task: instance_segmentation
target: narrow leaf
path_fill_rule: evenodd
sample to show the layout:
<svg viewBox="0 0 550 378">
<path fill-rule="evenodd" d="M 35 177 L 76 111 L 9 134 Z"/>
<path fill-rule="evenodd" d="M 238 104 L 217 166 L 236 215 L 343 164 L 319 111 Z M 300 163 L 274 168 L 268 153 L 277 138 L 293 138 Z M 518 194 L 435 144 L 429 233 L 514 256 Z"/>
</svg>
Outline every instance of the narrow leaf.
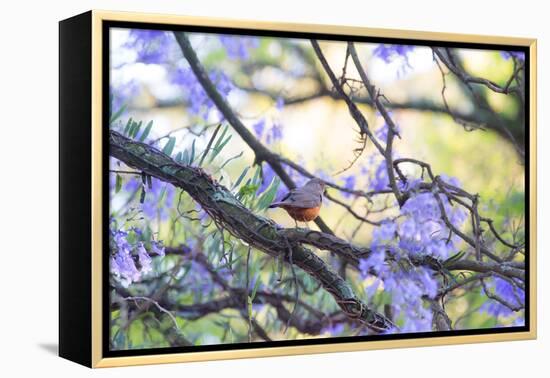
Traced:
<svg viewBox="0 0 550 378">
<path fill-rule="evenodd" d="M 219 124 L 216 128 L 208 143 L 206 148 L 204 151 L 200 161 L 198 165 L 199 167 L 202 166 L 203 163 L 206 157 L 219 130 L 221 126 L 221 124 Z"/>
<path fill-rule="evenodd" d="M 233 186 L 232 189 L 233 191 L 236 187 L 240 186 L 239 185 L 242 181 L 246 175 L 250 167 L 246 167 L 242 172 L 241 174 Z"/>
<path fill-rule="evenodd" d="M 249 319 L 252 318 L 252 301 L 253 301 L 250 296 L 247 296 L 247 307 L 248 317 Z"/>
<path fill-rule="evenodd" d="M 191 150 L 189 160 L 189 165 L 192 165 L 195 159 L 195 146 L 196 138 L 195 140 L 194 138 L 191 146 Z"/>
<path fill-rule="evenodd" d="M 118 174 L 117 173 L 116 178 L 115 193 L 117 193 L 121 190 L 122 184 L 122 179 L 120 175 Z"/>
<path fill-rule="evenodd" d="M 127 136 L 128 134 L 129 136 L 129 132 L 133 122 L 132 118 L 130 117 L 127 122 L 126 126 L 125 126 L 123 134 Z"/>
<path fill-rule="evenodd" d="M 170 137 L 169 140 L 164 147 L 162 152 L 170 156 L 174 150 L 176 139 L 175 137 Z"/>
<path fill-rule="evenodd" d="M 135 126 L 132 131 L 131 136 L 132 138 L 136 138 L 136 137 L 140 130 L 143 122 L 141 121 L 138 122 L 140 123 L 136 123 Z"/>
<path fill-rule="evenodd" d="M 115 121 L 122 115 L 126 108 L 126 106 L 125 104 L 121 106 L 116 113 L 111 115 L 109 123 L 110 124 L 114 123 L 114 121 Z"/>
<path fill-rule="evenodd" d="M 190 164 L 189 163 L 189 154 L 187 150 L 184 150 L 182 154 L 182 163 L 186 165 Z"/>
<path fill-rule="evenodd" d="M 270 186 L 264 192 L 260 197 L 258 201 L 257 208 L 260 212 L 264 210 L 274 201 L 278 188 L 280 184 L 280 181 L 278 177 L 274 177 L 274 178 L 270 184 Z"/>
<path fill-rule="evenodd" d="M 251 297 L 252 300 L 254 300 L 258 289 L 261 283 L 261 280 L 258 276 L 256 281 L 250 297 Z"/>
<path fill-rule="evenodd" d="M 143 204 L 145 200 L 146 192 L 145 186 L 142 185 L 141 189 L 140 198 L 140 203 Z"/>
<path fill-rule="evenodd" d="M 226 125 L 222 133 L 216 142 L 215 146 L 214 144 L 214 149 L 218 149 L 226 134 L 228 129 L 228 125 Z"/>
<path fill-rule="evenodd" d="M 151 120 L 147 125 L 143 132 L 142 133 L 139 139 L 140 142 L 144 142 L 147 137 L 149 134 L 151 130 L 153 125 L 153 121 Z"/>
<path fill-rule="evenodd" d="M 232 135 L 230 135 L 223 143 L 218 146 L 214 148 L 214 151 L 211 156 L 209 162 L 212 162 L 216 157 L 223 149 L 231 139 L 232 137 Z"/>
</svg>

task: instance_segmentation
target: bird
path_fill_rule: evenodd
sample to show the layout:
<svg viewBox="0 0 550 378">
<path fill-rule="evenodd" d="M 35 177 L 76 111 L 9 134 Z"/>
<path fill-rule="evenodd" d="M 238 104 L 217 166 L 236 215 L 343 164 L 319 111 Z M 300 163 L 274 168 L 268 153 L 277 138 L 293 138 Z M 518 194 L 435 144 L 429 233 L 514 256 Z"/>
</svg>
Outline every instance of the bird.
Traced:
<svg viewBox="0 0 550 378">
<path fill-rule="evenodd" d="M 283 208 L 294 220 L 297 228 L 298 226 L 298 221 L 306 223 L 315 219 L 318 217 L 322 203 L 322 200 L 325 188 L 325 182 L 318 178 L 312 178 L 302 187 L 292 189 L 279 201 L 273 202 L 268 208 Z"/>
</svg>

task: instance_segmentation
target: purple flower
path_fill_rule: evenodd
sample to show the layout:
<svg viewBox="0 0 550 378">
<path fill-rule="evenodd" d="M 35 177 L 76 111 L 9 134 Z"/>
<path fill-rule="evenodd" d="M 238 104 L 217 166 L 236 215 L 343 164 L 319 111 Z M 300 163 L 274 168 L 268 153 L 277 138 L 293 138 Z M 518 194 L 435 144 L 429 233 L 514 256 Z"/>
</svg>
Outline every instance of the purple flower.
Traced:
<svg viewBox="0 0 550 378">
<path fill-rule="evenodd" d="M 515 51 L 501 51 L 500 53 L 502 57 L 506 60 L 508 60 L 512 58 L 515 58 L 519 60 L 524 61 L 525 59 L 525 55 L 523 52 Z"/>
<path fill-rule="evenodd" d="M 370 271 L 372 270 L 378 273 L 382 271 L 385 260 L 385 252 L 383 248 L 378 248 L 373 250 L 369 256 L 365 259 L 360 259 L 360 263 L 359 267 L 361 274 L 364 278 L 368 276 Z"/>
<path fill-rule="evenodd" d="M 346 177 L 345 176 L 343 187 L 349 190 L 354 190 L 356 183 L 356 178 L 354 175 L 350 175 Z M 346 192 L 342 192 L 342 195 L 347 198 L 351 197 L 352 196 L 351 194 Z"/>
<path fill-rule="evenodd" d="M 141 268 L 140 269 L 142 274 L 150 272 L 152 268 L 151 264 L 152 260 L 145 248 L 143 244 L 143 242 L 139 242 L 137 248 L 138 260 Z"/>
<path fill-rule="evenodd" d="M 439 195 L 443 203 L 447 215 L 455 227 L 460 228 L 466 220 L 466 212 L 458 208 L 453 207 L 445 198 L 438 194 L 428 193 L 418 193 L 410 197 L 401 208 L 401 214 L 403 219 L 400 223 L 398 228 L 399 240 L 399 247 L 411 254 L 420 254 L 429 255 L 439 259 L 446 259 L 455 248 L 455 238 L 448 239 L 449 230 L 442 219 L 438 202 L 434 196 Z"/>
<path fill-rule="evenodd" d="M 437 294 L 438 288 L 438 284 L 437 280 L 433 277 L 433 272 L 427 268 L 418 269 L 415 273 L 418 281 L 423 288 L 423 293 L 429 297 L 433 299 Z"/>
<path fill-rule="evenodd" d="M 408 54 L 414 50 L 414 46 L 408 45 L 399 45 L 383 44 L 379 44 L 373 51 L 373 55 L 383 60 L 384 62 L 389 63 L 393 60 L 394 57 L 398 57 L 402 58 L 406 60 L 408 59 Z"/>
<path fill-rule="evenodd" d="M 139 84 L 134 80 L 130 80 L 125 82 L 116 82 L 110 86 L 111 109 L 111 113 L 115 113 L 119 111 L 123 106 L 128 104 L 132 102 L 133 98 L 139 94 L 140 88 Z M 127 114 L 127 110 L 122 111 L 122 116 L 125 116 Z M 126 125 L 122 124 L 122 128 Z"/>
<path fill-rule="evenodd" d="M 387 168 L 386 161 L 382 160 L 376 168 L 375 174 L 371 181 L 369 186 L 372 191 L 378 191 L 388 189 L 389 185 L 389 181 L 387 172 Z"/>
<path fill-rule="evenodd" d="M 146 250 L 145 243 L 149 240 L 142 240 L 145 234 L 138 228 L 132 227 L 129 232 L 121 230 L 111 231 L 111 237 L 110 242 L 111 246 L 110 267 L 110 271 L 114 278 L 118 280 L 124 287 L 128 287 L 132 283 L 140 280 L 143 274 L 150 272 L 152 269 L 152 259 L 151 254 L 164 256 L 164 247 L 162 247 L 160 242 L 151 241 L 151 252 Z"/>
<path fill-rule="evenodd" d="M 226 51 L 229 58 L 236 60 L 236 59 L 245 60 L 250 58 L 250 52 L 254 49 L 258 48 L 260 43 L 259 38 L 255 37 L 248 36 L 230 35 L 223 35 L 223 34 L 219 36 L 220 40 Z"/>
<path fill-rule="evenodd" d="M 396 235 L 396 230 L 397 228 L 395 223 L 391 221 L 383 221 L 379 227 L 374 230 L 373 235 L 373 245 L 378 246 L 382 246 L 395 239 Z"/>
<path fill-rule="evenodd" d="M 512 306 L 519 307 L 523 306 L 525 299 L 525 294 L 523 290 L 509 281 L 499 277 L 495 277 L 486 285 L 488 290 L 493 290 L 495 294 Z M 510 308 L 499 302 L 490 299 L 482 306 L 481 310 L 486 312 L 491 315 L 496 316 L 503 316 L 507 317 L 513 315 L 514 313 Z"/>
<path fill-rule="evenodd" d="M 278 123 L 274 123 L 271 128 L 266 138 L 267 145 L 278 141 L 282 139 L 283 137 L 282 126 Z"/>
<path fill-rule="evenodd" d="M 182 88 L 182 92 L 188 104 L 187 110 L 194 115 L 207 116 L 211 110 L 215 109 L 214 104 L 205 91 L 193 72 L 190 68 L 177 68 L 171 78 L 172 83 L 177 85 Z M 220 72 L 212 72 L 209 76 L 212 81 L 216 86 L 219 92 L 223 97 L 227 97 L 233 89 L 233 85 L 227 76 Z"/>
<path fill-rule="evenodd" d="M 117 277 L 118 277 L 122 285 L 127 287 L 131 283 L 139 279 L 140 278 L 140 274 L 135 264 L 131 254 L 132 248 L 126 238 L 128 234 L 122 231 L 116 231 L 113 236 L 114 243 L 116 247 L 116 253 L 110 257 L 110 268 L 112 273 Z"/>
<path fill-rule="evenodd" d="M 321 333 L 327 333 L 332 336 L 336 336 L 341 335 L 344 331 L 345 328 L 343 323 L 338 323 L 334 324 L 334 323 L 328 326 L 324 327 L 321 331 Z"/>
<path fill-rule="evenodd" d="M 158 64 L 166 61 L 166 52 L 170 50 L 169 47 L 174 41 L 171 33 L 158 30 L 154 30 L 132 29 L 130 32 L 130 38 L 128 42 L 126 42 L 125 47 L 134 50 L 137 55 L 136 61 L 147 64 Z"/>
<path fill-rule="evenodd" d="M 255 133 L 258 138 L 262 138 L 264 132 L 265 126 L 265 119 L 262 119 L 253 125 L 253 129 Z"/>
<path fill-rule="evenodd" d="M 165 248 L 162 244 L 161 242 L 153 241 L 151 243 L 151 251 L 155 254 L 159 256 L 165 256 Z"/>
<path fill-rule="evenodd" d="M 401 238 L 409 239 L 414 237 L 417 231 L 416 228 L 416 223 L 414 219 L 412 218 L 408 218 L 399 225 L 399 229 L 398 233 Z"/>
<path fill-rule="evenodd" d="M 276 108 L 280 113 L 283 109 L 284 105 L 284 99 L 282 97 L 278 97 L 276 101 Z"/>
</svg>

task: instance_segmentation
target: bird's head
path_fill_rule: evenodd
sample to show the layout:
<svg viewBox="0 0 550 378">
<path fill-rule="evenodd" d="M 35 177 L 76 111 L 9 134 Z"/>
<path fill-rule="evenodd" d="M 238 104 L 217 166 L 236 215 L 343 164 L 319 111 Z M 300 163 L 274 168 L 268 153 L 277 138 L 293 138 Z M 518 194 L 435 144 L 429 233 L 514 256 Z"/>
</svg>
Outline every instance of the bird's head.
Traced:
<svg viewBox="0 0 550 378">
<path fill-rule="evenodd" d="M 318 178 L 313 178 L 309 180 L 305 185 L 319 192 L 320 193 L 324 194 L 326 185 L 326 183 L 322 180 Z"/>
</svg>

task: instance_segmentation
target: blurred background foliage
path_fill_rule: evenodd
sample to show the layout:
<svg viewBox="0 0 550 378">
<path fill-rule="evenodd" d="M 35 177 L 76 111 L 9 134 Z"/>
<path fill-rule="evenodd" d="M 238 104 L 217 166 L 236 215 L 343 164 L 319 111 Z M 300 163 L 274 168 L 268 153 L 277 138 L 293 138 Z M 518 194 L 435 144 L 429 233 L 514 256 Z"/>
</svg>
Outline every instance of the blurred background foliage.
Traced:
<svg viewBox="0 0 550 378">
<path fill-rule="evenodd" d="M 301 271 L 295 271 L 300 285 L 300 300 L 312 307 L 296 306 L 295 319 L 316 318 L 315 311 L 325 314 L 316 329 L 286 324 L 294 306 L 292 298 L 274 302 L 269 295 L 294 295 L 293 280 L 288 266 L 280 277 L 277 262 L 219 229 L 185 192 L 159 180 L 143 177 L 111 157 L 111 328 L 111 349 L 125 349 L 340 336 L 369 334 L 366 330 L 342 320 L 332 297 Z M 446 100 L 455 113 L 484 125 L 484 130 L 466 131 L 445 109 L 442 97 L 442 74 L 429 47 L 360 43 L 356 46 L 369 76 L 392 105 L 391 114 L 402 135 L 395 142 L 395 156 L 429 161 L 435 173 L 455 178 L 466 191 L 480 194 L 480 207 L 484 216 L 492 218 L 505 239 L 524 242 L 525 166 L 509 137 L 492 124 L 496 114 L 521 146 L 525 141 L 524 113 L 516 98 L 481 87 L 474 89 L 492 111 L 480 109 L 473 94 L 451 75 L 446 75 Z M 344 102 L 335 98 L 307 40 L 190 33 L 192 45 L 217 87 L 246 126 L 265 145 L 322 178 L 351 189 L 372 190 L 380 183 L 380 162 L 371 143 L 354 165 L 340 174 L 354 158 L 358 130 Z M 234 192 L 248 208 L 288 228 L 295 224 L 282 209 L 266 209 L 271 200 L 287 191 L 267 165 L 254 166 L 254 153 L 223 119 L 195 79 L 170 32 L 141 30 L 111 29 L 111 71 L 112 119 L 110 128 L 157 147 L 183 163 L 197 165 Z M 459 288 L 446 297 L 445 308 L 455 329 L 487 328 L 523 324 L 523 311 L 513 313 L 486 297 L 479 286 Z M 456 49 L 467 72 L 504 86 L 515 69 L 512 53 L 484 50 Z M 326 199 L 320 214 L 336 235 L 360 245 L 370 245 L 376 227 L 359 221 L 344 208 Z M 356 212 L 376 222 L 399 214 L 389 196 L 379 196 L 372 202 L 329 188 L 330 195 L 348 204 Z M 370 125 L 379 134 L 384 134 L 385 123 L 373 107 L 360 101 L 367 96 L 362 88 L 349 88 Z M 339 75 L 346 52 L 345 42 L 319 42 L 333 70 Z M 362 298 L 381 312 L 391 303 L 391 296 L 381 286 Z M 219 309 L 196 306 L 238 296 L 228 288 L 244 288 L 247 293 L 240 304 Z M 366 293 L 372 282 L 356 271 L 348 270 L 346 278 L 357 293 Z M 329 253 L 318 250 L 319 256 L 335 266 L 339 265 Z M 307 179 L 289 169 L 298 185 Z M 346 76 L 360 79 L 351 64 Z M 454 253 L 469 250 L 463 242 L 458 244 Z M 125 260 L 115 252 L 126 249 L 130 258 Z M 506 250 L 494 242 L 494 249 L 504 254 Z M 406 319 L 396 318 L 397 325 L 406 326 Z M 412 170 L 405 173 L 418 176 L 420 172 Z M 209 141 L 214 148 L 206 151 Z"/>
</svg>

